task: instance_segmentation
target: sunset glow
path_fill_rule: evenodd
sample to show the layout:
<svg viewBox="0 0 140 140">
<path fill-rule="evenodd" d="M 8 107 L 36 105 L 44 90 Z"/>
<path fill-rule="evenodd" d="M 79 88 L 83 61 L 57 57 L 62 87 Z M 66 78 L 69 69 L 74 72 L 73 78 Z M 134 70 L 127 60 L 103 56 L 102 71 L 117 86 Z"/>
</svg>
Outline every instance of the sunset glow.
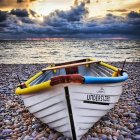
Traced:
<svg viewBox="0 0 140 140">
<path fill-rule="evenodd" d="M 19 0 L 18 4 L 17 1 L 18 0 L 12 0 L 14 1 L 8 0 L 1 0 L 0 3 L 0 9 L 3 10 L 10 10 L 14 8 L 20 8 L 24 9 L 25 8 L 34 10 L 36 12 L 41 15 L 47 15 L 55 10 L 66 10 L 70 9 L 71 6 L 80 4 L 80 2 L 85 1 L 83 0 L 38 0 L 40 1 L 34 0 L 26 0 L 23 2 Z M 131 11 L 135 11 L 139 12 L 140 8 L 139 10 L 140 1 L 138 0 L 116 0 L 118 1 L 112 0 L 88 0 L 90 1 L 85 0 L 87 2 L 86 7 L 89 9 L 89 16 L 92 17 L 98 16 L 101 17 L 105 16 L 108 13 L 113 13 L 116 15 L 124 15 L 129 12 Z"/>
<path fill-rule="evenodd" d="M 112 0 L 0 0 L 0 38 L 4 39 L 7 38 L 13 39 L 18 38 L 61 38 L 111 38 L 115 39 L 138 38 L 140 37 L 140 31 L 139 27 L 140 23 L 140 8 L 139 10 L 140 0 L 116 0 L 118 1 Z"/>
</svg>

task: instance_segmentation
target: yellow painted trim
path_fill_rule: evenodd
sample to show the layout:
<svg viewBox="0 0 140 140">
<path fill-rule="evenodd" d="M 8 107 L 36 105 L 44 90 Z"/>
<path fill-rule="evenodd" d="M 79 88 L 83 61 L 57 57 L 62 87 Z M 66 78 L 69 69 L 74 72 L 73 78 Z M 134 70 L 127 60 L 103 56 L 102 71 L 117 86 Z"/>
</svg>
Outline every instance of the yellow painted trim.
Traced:
<svg viewBox="0 0 140 140">
<path fill-rule="evenodd" d="M 15 92 L 17 95 L 22 94 L 28 94 L 39 91 L 44 89 L 49 88 L 51 87 L 50 82 L 50 80 L 40 84 L 32 86 L 30 86 L 30 83 L 40 76 L 41 75 L 44 73 L 41 71 L 39 72 L 35 75 L 25 82 L 26 88 L 22 89 L 19 87 L 17 88 Z M 48 68 L 52 67 L 52 65 L 50 65 L 46 68 Z"/>
<path fill-rule="evenodd" d="M 88 59 L 86 59 L 86 62 L 91 61 Z M 86 67 L 89 67 L 89 64 L 86 64 Z"/>
<path fill-rule="evenodd" d="M 55 67 L 55 64 L 52 64 L 48 67 L 47 68 Z M 55 69 L 52 71 L 55 73 L 58 71 Z"/>
<path fill-rule="evenodd" d="M 88 58 L 89 61 L 96 61 L 96 59 L 94 58 Z"/>
<path fill-rule="evenodd" d="M 55 69 L 52 71 L 55 73 L 58 71 Z"/>
<path fill-rule="evenodd" d="M 38 91 L 46 89 L 51 88 L 50 82 L 52 81 L 50 80 L 49 80 L 45 82 L 41 83 L 37 85 L 30 86 L 30 83 L 44 73 L 41 71 L 40 72 L 36 74 L 36 75 L 32 77 L 28 80 L 25 82 L 25 84 L 27 88 L 21 89 L 22 88 L 18 87 L 15 92 L 17 94 L 28 94 L 38 92 Z M 99 64 L 112 70 L 113 70 L 113 71 L 118 73 L 119 71 L 119 69 L 115 67 L 104 62 L 99 62 Z M 96 61 L 96 59 L 92 58 L 90 58 L 86 60 L 90 61 Z M 53 63 L 52 65 L 50 65 L 46 68 L 50 68 L 55 66 Z M 118 74 L 114 73 L 113 74 L 112 76 L 116 76 Z M 56 70 L 53 71 L 56 72 Z"/>
<path fill-rule="evenodd" d="M 42 90 L 51 88 L 50 81 L 51 83 L 51 80 L 47 80 L 49 81 L 36 85 L 32 86 L 22 89 L 19 87 L 17 88 L 15 92 L 17 95 L 26 94 L 35 93 Z"/>
<path fill-rule="evenodd" d="M 110 69 L 114 71 L 112 75 L 112 77 L 117 77 L 120 73 L 120 72 L 119 68 L 113 66 L 101 61 L 100 63 L 99 61 L 99 64 Z M 96 59 L 92 58 L 90 58 L 91 61 L 92 59 L 92 61 Z"/>
<path fill-rule="evenodd" d="M 114 71 L 112 75 L 112 77 L 118 77 L 119 73 L 118 71 Z"/>
<path fill-rule="evenodd" d="M 99 61 L 99 64 L 112 70 L 118 72 L 119 69 L 118 68 L 106 63 L 101 61 L 100 63 Z M 97 60 L 93 58 L 92 58 L 88 58 L 92 61 Z"/>
<path fill-rule="evenodd" d="M 96 59 L 92 58 L 87 58 L 86 61 L 96 61 Z M 89 67 L 90 65 L 91 64 L 86 64 L 86 67 Z"/>
<path fill-rule="evenodd" d="M 99 64 L 112 70 L 117 72 L 118 71 L 120 70 L 118 68 L 113 66 L 101 61 Z"/>
<path fill-rule="evenodd" d="M 39 72 L 35 75 L 25 82 L 26 86 L 30 86 L 31 85 L 29 84 L 41 75 L 44 73 L 41 71 Z M 47 68 L 51 68 L 52 66 L 53 65 L 49 65 L 48 67 L 47 65 Z"/>
<path fill-rule="evenodd" d="M 30 83 L 44 73 L 41 71 L 35 75 L 25 82 L 26 85 L 29 85 Z"/>
</svg>

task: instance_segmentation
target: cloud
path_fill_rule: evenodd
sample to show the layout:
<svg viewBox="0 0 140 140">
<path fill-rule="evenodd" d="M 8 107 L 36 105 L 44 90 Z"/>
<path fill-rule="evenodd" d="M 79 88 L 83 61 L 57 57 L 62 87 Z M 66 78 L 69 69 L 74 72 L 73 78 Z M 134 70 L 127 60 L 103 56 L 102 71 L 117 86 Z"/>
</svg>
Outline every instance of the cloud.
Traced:
<svg viewBox="0 0 140 140">
<path fill-rule="evenodd" d="M 29 15 L 26 9 L 20 10 L 22 9 L 15 9 L 11 10 L 10 14 L 15 15 L 18 17 L 28 17 Z"/>
<path fill-rule="evenodd" d="M 6 20 L 7 16 L 7 12 L 4 12 L 0 10 L 0 22 L 2 22 Z"/>
<path fill-rule="evenodd" d="M 128 9 L 139 9 L 140 7 L 140 1 L 136 1 L 133 3 L 131 3 L 128 5 L 127 6 Z"/>
<path fill-rule="evenodd" d="M 134 18 L 134 19 L 138 18 L 139 20 L 140 16 L 140 13 L 139 13 L 132 11 L 128 14 L 129 19 L 130 18 Z"/>
<path fill-rule="evenodd" d="M 90 4 L 90 0 L 85 0 L 86 5 L 87 4 Z"/>
<path fill-rule="evenodd" d="M 25 1 L 23 0 L 17 0 L 17 3 L 21 3 Z"/>
<path fill-rule="evenodd" d="M 74 0 L 74 6 L 78 6 L 78 0 Z"/>
<path fill-rule="evenodd" d="M 74 6 L 78 6 L 78 4 L 82 1 L 78 0 L 74 0 Z M 83 3 L 88 4 L 90 4 L 90 0 L 83 0 Z"/>
<path fill-rule="evenodd" d="M 27 0 L 0 0 L 0 9 L 6 8 L 10 9 L 8 8 L 12 9 L 10 8 L 20 8 L 18 7 L 23 8 L 27 8 L 28 7 L 30 2 Z"/>
<path fill-rule="evenodd" d="M 107 11 L 112 13 L 113 12 L 128 12 L 128 10 L 126 9 L 116 9 L 112 10 L 107 10 Z"/>
<path fill-rule="evenodd" d="M 77 6 L 71 7 L 71 9 L 67 11 L 63 11 L 57 10 L 51 13 L 47 16 L 41 17 L 35 15 L 37 14 L 33 11 L 21 10 L 18 9 L 10 12 L 0 12 L 0 18 L 2 29 L 1 31 L 0 29 L 0 39 L 9 38 L 29 38 L 40 37 L 38 38 L 45 37 L 54 37 L 75 38 L 106 38 L 119 37 L 136 38 L 140 38 L 140 13 L 134 12 L 132 12 L 128 13 L 126 17 L 116 16 L 112 14 L 108 14 L 103 18 L 88 18 L 88 10 L 85 6 L 85 3 L 82 3 Z M 42 18 L 42 20 L 38 19 Z"/>
<path fill-rule="evenodd" d="M 85 7 L 85 4 L 84 3 L 80 3 L 82 4 L 76 7 L 72 7 L 71 10 L 67 11 L 63 11 L 57 10 L 54 12 L 50 13 L 50 15 L 45 17 L 44 18 L 45 23 L 49 24 L 49 23 L 53 22 L 51 23 L 58 22 L 58 20 L 61 24 L 61 20 L 63 23 L 63 21 L 72 23 L 77 21 L 81 21 L 84 17 L 85 18 L 88 13 L 88 11 Z"/>
<path fill-rule="evenodd" d="M 27 13 L 34 17 L 40 16 L 37 14 L 37 13 L 30 9 L 29 8 L 29 13 Z"/>
</svg>

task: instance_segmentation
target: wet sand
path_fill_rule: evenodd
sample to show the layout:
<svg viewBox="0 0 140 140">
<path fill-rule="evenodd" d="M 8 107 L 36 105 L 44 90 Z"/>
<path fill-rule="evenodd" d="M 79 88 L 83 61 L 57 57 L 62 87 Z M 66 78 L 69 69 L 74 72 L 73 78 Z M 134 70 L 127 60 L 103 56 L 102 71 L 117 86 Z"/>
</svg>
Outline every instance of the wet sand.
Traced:
<svg viewBox="0 0 140 140">
<path fill-rule="evenodd" d="M 69 139 L 54 130 L 50 129 L 47 125 L 42 123 L 31 114 L 28 111 L 25 107 L 23 103 L 20 99 L 20 97 L 15 95 L 14 91 L 18 83 L 17 74 L 23 82 L 43 68 L 47 66 L 47 64 L 0 64 L 0 140 L 4 139 L 11 140 L 57 140 L 55 139 L 62 140 Z M 107 115 L 103 116 L 100 121 L 97 122 L 82 138 L 82 140 L 100 140 L 98 139 L 107 140 L 140 140 L 140 62 L 127 62 L 125 68 L 125 70 L 128 72 L 129 78 L 124 84 L 123 93 L 120 98 L 119 101 L 112 110 L 109 111 Z M 122 63 L 113 62 L 113 65 L 120 67 L 122 66 Z"/>
</svg>

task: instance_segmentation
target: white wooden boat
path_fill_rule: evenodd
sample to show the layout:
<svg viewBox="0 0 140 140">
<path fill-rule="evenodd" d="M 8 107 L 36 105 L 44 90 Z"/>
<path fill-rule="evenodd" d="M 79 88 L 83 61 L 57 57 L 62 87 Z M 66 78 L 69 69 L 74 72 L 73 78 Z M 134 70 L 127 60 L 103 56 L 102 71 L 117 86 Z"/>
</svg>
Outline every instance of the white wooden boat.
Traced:
<svg viewBox="0 0 140 140">
<path fill-rule="evenodd" d="M 122 84 L 128 77 L 128 75 L 120 69 L 102 62 L 91 59 L 85 59 L 83 60 L 75 61 L 59 64 L 54 65 L 56 66 L 50 66 L 43 70 L 27 81 L 19 86 L 16 90 L 16 94 L 20 94 L 23 100 L 25 105 L 34 116 L 38 118 L 43 122 L 48 124 L 52 128 L 62 133 L 66 136 L 71 138 L 74 140 L 79 140 L 94 124 L 96 122 L 110 110 L 115 105 L 119 98 L 122 92 Z"/>
</svg>

